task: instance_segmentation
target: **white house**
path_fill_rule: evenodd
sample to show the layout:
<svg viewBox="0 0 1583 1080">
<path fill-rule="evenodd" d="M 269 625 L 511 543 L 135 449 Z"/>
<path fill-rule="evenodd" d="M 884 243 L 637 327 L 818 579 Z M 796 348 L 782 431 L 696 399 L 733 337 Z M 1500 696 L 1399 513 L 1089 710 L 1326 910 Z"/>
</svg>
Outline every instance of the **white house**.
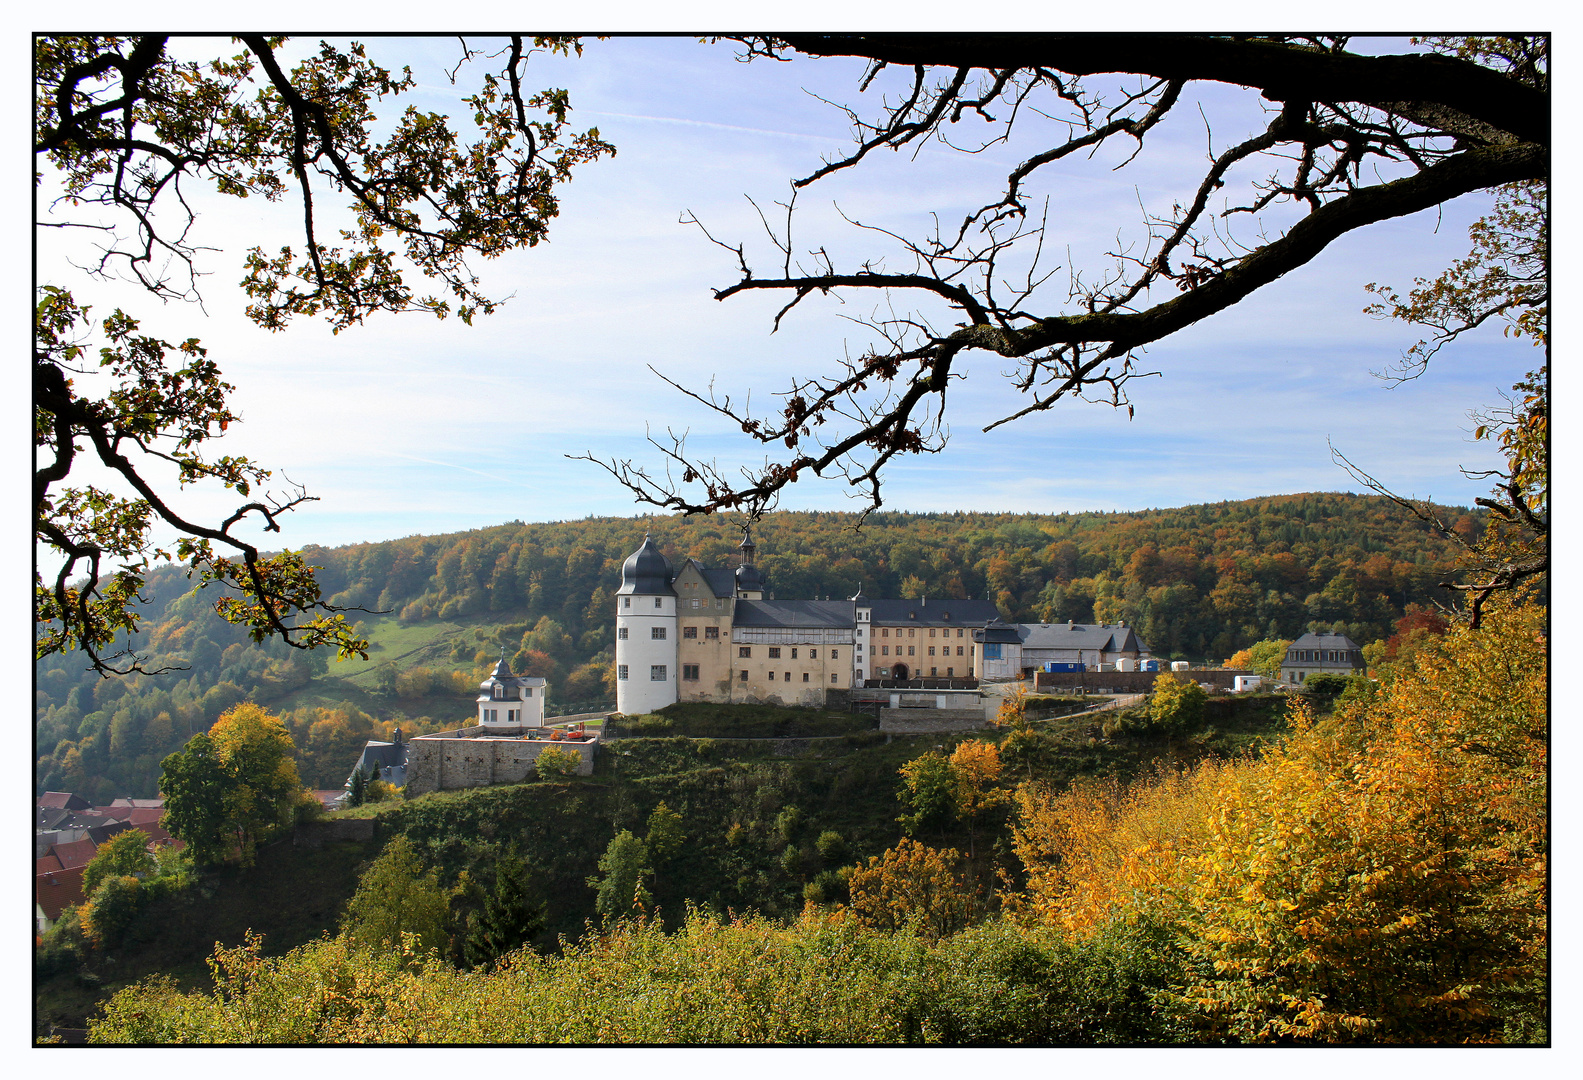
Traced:
<svg viewBox="0 0 1583 1080">
<path fill-rule="evenodd" d="M 503 657 L 489 679 L 480 684 L 480 692 L 477 698 L 478 723 L 485 728 L 541 727 L 543 721 L 546 680 L 542 677 L 512 675 Z"/>
</svg>

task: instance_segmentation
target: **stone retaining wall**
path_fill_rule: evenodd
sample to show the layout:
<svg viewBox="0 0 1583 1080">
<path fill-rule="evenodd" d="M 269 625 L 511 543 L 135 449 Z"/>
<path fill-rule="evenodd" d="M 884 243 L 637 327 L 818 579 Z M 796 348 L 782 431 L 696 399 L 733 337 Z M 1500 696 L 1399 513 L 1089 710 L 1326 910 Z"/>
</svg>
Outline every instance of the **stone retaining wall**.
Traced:
<svg viewBox="0 0 1583 1080">
<path fill-rule="evenodd" d="M 1060 672 L 1039 672 L 1035 673 L 1035 691 L 1052 690 L 1077 690 L 1092 693 L 1103 691 L 1123 693 L 1150 692 L 1160 672 L 1118 672 L 1114 671 Z M 1236 676 L 1254 675 L 1252 671 L 1236 669 L 1192 669 L 1194 670 L 1162 673 L 1172 675 L 1179 681 L 1205 683 L 1218 690 L 1232 690 Z"/>
<path fill-rule="evenodd" d="M 409 741 L 406 777 L 406 793 L 416 795 L 436 790 L 450 790 L 501 783 L 519 782 L 527 778 L 537 757 L 547 747 L 554 746 L 577 752 L 582 759 L 576 774 L 592 774 L 596 742 L 523 738 L 502 735 L 498 730 L 481 737 L 482 727 L 415 737 Z"/>
<path fill-rule="evenodd" d="M 966 731 L 984 728 L 987 724 L 985 712 L 981 709 L 886 709 L 881 710 L 879 716 L 880 731 L 889 734 L 922 734 L 926 733 Z"/>
</svg>

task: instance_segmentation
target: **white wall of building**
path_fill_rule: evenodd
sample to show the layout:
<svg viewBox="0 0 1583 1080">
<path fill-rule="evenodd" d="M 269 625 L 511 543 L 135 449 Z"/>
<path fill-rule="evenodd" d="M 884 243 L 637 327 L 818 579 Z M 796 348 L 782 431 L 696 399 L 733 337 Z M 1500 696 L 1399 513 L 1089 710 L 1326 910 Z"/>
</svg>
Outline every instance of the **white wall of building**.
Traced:
<svg viewBox="0 0 1583 1080">
<path fill-rule="evenodd" d="M 625 714 L 639 714 L 655 711 L 678 701 L 679 655 L 676 597 L 629 594 L 616 596 L 616 618 L 617 710 Z M 656 667 L 664 667 L 663 680 L 652 677 Z M 663 639 L 653 636 L 656 629 L 664 630 Z"/>
<path fill-rule="evenodd" d="M 486 727 L 542 726 L 546 683 L 542 678 L 534 677 L 534 683 L 520 688 L 510 686 L 504 699 L 496 699 L 489 693 L 480 694 L 477 700 L 479 724 Z"/>
</svg>

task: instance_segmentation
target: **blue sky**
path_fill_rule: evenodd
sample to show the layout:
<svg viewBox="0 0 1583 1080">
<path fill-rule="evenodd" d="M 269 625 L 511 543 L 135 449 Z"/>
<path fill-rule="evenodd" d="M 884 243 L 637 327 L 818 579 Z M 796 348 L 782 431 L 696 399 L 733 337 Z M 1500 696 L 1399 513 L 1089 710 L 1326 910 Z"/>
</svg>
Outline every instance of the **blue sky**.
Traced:
<svg viewBox="0 0 1583 1080">
<path fill-rule="evenodd" d="M 297 209 L 201 198 L 200 241 L 221 248 L 206 258 L 205 306 L 158 305 L 126 288 L 86 286 L 53 245 L 41 250 L 41 280 L 68 282 L 103 310 L 122 303 L 159 335 L 201 337 L 232 382 L 245 422 L 227 435 L 224 452 L 250 454 L 321 498 L 287 522 L 283 543 L 331 545 L 529 520 L 646 512 L 601 469 L 562 456 L 584 452 L 657 464 L 644 430 L 688 429 L 691 447 L 727 466 L 763 460 L 727 423 L 668 388 L 649 369 L 763 404 L 797 372 L 829 371 L 844 351 L 860 352 L 870 339 L 842 314 L 866 314 L 872 299 L 808 301 L 770 334 L 771 315 L 785 300 L 765 295 L 714 302 L 711 291 L 737 280 L 731 257 L 677 218 L 691 210 L 721 239 L 749 241 L 750 262 L 765 269 L 773 262 L 746 194 L 767 208 L 798 177 L 850 144 L 845 116 L 816 97 L 875 107 L 857 88 L 859 62 L 737 63 L 730 46 L 672 37 L 590 41 L 581 59 L 535 59 L 528 84 L 567 87 L 578 126 L 596 125 L 619 154 L 583 168 L 563 194 L 549 244 L 477 265 L 485 288 L 511 302 L 475 324 L 388 315 L 337 336 L 307 321 L 272 336 L 245 321 L 236 282 L 246 245 L 290 242 Z M 1457 472 L 1492 460 L 1469 436 L 1468 409 L 1492 403 L 1539 355 L 1490 331 L 1443 351 L 1426 377 L 1392 389 L 1373 376 L 1419 337 L 1412 327 L 1367 318 L 1365 284 L 1432 276 L 1467 248 L 1467 226 L 1488 204 L 1474 197 L 1356 234 L 1249 300 L 1149 349 L 1143 359 L 1162 376 L 1133 383 L 1135 415 L 1080 401 L 982 434 L 981 427 L 1020 405 L 996 358 L 972 357 L 950 400 L 946 452 L 889 468 L 885 497 L 888 509 L 1017 511 L 1124 510 L 1356 486 L 1330 461 L 1327 439 L 1399 492 L 1465 505 L 1484 490 Z M 887 153 L 806 190 L 797 244 L 848 254 L 879 249 L 833 212 L 916 232 L 932 209 L 948 219 L 986 202 L 1033 140 L 970 157 L 931 143 L 915 156 Z M 1103 160 L 1073 161 L 1047 189 L 1052 199 L 1048 245 L 1062 264 L 1093 269 L 1116 237 L 1141 236 L 1139 208 L 1189 196 L 1207 149 L 1198 110 L 1181 108 L 1124 171 Z M 458 54 L 454 38 L 372 40 L 375 58 L 415 70 L 419 108 L 453 111 L 459 94 L 441 72 Z M 1217 150 L 1255 130 L 1260 107 L 1253 93 L 1213 87 L 1201 101 Z M 840 510 L 854 505 L 841 483 L 800 482 L 781 505 Z M 192 491 L 184 505 L 195 514 L 223 511 L 224 494 Z"/>
</svg>

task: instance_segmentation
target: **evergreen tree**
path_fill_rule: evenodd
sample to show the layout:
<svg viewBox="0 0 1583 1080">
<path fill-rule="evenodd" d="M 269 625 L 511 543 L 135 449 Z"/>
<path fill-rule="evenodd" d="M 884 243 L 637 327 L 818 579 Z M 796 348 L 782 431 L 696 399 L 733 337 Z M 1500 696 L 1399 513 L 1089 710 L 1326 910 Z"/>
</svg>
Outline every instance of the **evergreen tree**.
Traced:
<svg viewBox="0 0 1583 1080">
<path fill-rule="evenodd" d="M 529 891 L 529 868 L 521 858 L 509 854 L 497 864 L 495 887 L 492 894 L 485 895 L 464 942 L 463 956 L 468 967 L 475 967 L 492 964 L 501 957 L 526 945 L 545 926 L 546 912 L 544 904 L 532 897 Z"/>
</svg>

